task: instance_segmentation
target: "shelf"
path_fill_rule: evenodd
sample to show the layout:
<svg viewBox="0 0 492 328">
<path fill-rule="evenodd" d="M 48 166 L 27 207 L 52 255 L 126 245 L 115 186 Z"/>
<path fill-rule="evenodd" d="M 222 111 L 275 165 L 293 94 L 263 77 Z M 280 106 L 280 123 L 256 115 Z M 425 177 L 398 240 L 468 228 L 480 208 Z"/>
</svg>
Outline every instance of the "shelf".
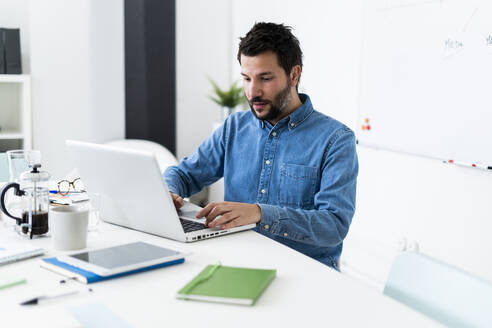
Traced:
<svg viewBox="0 0 492 328">
<path fill-rule="evenodd" d="M 26 74 L 0 74 L 0 83 L 23 83 L 29 81 L 30 81 L 30 75 Z"/>
<path fill-rule="evenodd" d="M 11 139 L 24 139 L 25 137 L 26 136 L 22 133 L 5 131 L 6 132 L 0 132 L 0 140 Z"/>
<path fill-rule="evenodd" d="M 0 152 L 11 149 L 31 149 L 32 145 L 31 110 L 31 76 L 28 74 L 0 74 L 0 128 Z"/>
</svg>

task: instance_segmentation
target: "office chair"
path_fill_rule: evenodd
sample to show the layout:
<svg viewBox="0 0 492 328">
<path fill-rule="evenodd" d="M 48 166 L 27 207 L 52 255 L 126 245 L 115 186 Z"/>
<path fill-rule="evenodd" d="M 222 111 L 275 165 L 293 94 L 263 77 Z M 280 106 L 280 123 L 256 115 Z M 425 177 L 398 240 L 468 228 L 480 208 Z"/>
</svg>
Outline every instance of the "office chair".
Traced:
<svg viewBox="0 0 492 328">
<path fill-rule="evenodd" d="M 452 266 L 416 252 L 402 252 L 393 262 L 383 293 L 388 296 L 450 327 L 492 327 L 492 284 Z"/>
<path fill-rule="evenodd" d="M 146 140 L 134 139 L 123 139 L 121 140 L 117 140 L 106 143 L 108 145 L 121 148 L 137 150 L 141 150 L 151 152 L 155 155 L 161 171 L 161 173 L 165 171 L 167 167 L 178 164 L 176 157 L 165 147 L 155 142 Z"/>
</svg>

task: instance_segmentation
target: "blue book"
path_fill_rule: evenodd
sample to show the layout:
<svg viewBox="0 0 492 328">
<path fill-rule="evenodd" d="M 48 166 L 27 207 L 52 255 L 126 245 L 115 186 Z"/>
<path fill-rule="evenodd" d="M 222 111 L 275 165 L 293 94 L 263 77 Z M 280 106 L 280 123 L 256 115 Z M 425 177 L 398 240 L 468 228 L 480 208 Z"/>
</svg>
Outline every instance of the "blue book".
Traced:
<svg viewBox="0 0 492 328">
<path fill-rule="evenodd" d="M 184 262 L 184 258 L 179 259 L 171 261 L 137 269 L 108 276 L 104 276 L 98 275 L 94 273 L 74 266 L 58 260 L 55 256 L 51 258 L 46 258 L 42 259 L 41 267 L 46 269 L 60 274 L 87 284 L 119 277 L 160 268 L 182 263 Z"/>
</svg>

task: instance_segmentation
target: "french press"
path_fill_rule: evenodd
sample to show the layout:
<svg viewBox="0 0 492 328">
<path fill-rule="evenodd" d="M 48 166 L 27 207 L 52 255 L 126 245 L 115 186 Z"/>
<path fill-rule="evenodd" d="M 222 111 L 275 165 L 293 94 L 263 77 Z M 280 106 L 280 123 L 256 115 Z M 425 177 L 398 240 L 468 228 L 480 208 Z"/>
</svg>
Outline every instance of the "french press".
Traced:
<svg viewBox="0 0 492 328">
<path fill-rule="evenodd" d="M 42 164 L 33 164 L 28 166 L 32 169 L 21 174 L 19 179 L 21 184 L 15 182 L 9 183 L 2 188 L 0 195 L 0 206 L 2 211 L 9 217 L 16 220 L 17 228 L 20 233 L 27 235 L 32 239 L 33 235 L 42 235 L 48 232 L 49 193 L 49 189 L 45 187 L 51 175 L 45 171 L 38 171 Z M 5 200 L 7 193 L 12 187 L 15 195 L 21 197 L 21 203 L 22 213 L 21 217 L 16 217 L 8 212 Z"/>
</svg>

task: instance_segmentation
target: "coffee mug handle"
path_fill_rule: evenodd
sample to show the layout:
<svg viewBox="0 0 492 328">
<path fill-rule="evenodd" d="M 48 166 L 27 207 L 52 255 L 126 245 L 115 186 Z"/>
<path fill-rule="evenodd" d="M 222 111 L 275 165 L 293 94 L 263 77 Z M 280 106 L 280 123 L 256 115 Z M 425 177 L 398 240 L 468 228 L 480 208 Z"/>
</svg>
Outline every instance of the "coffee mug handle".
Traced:
<svg viewBox="0 0 492 328">
<path fill-rule="evenodd" d="M 5 197 L 7 192 L 10 188 L 14 188 L 15 194 L 17 196 L 21 196 L 26 195 L 24 191 L 20 189 L 20 185 L 17 183 L 13 182 L 6 185 L 2 188 L 0 195 L 0 207 L 2 211 L 3 212 L 8 216 L 11 218 L 16 220 L 18 226 L 20 224 L 22 220 L 23 219 L 14 216 L 9 213 L 6 207 L 5 201 Z"/>
</svg>

